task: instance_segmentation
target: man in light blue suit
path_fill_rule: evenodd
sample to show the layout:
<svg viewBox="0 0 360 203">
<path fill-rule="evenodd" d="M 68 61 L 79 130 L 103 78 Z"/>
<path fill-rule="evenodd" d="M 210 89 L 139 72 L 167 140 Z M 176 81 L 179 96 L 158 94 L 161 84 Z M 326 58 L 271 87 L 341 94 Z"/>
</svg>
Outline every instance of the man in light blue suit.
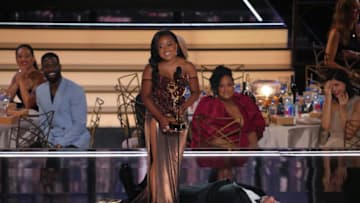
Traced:
<svg viewBox="0 0 360 203">
<path fill-rule="evenodd" d="M 85 148 L 89 146 L 90 135 L 86 127 L 87 107 L 85 94 L 83 88 L 73 82 L 61 76 L 61 66 L 59 58 L 57 54 L 49 52 L 42 56 L 41 60 L 43 72 L 48 81 L 40 85 L 36 90 L 36 101 L 39 108 L 39 113 L 46 113 L 44 112 L 54 111 L 54 115 L 49 137 L 49 142 L 57 148 L 70 147 Z"/>
</svg>

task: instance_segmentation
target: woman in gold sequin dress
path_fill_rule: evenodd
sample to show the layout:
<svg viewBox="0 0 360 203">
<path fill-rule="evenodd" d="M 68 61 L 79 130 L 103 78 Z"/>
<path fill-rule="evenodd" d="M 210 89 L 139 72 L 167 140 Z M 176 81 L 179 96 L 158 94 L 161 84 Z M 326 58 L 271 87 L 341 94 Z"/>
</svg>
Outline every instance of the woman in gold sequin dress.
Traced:
<svg viewBox="0 0 360 203">
<path fill-rule="evenodd" d="M 168 30 L 160 30 L 154 36 L 151 43 L 151 57 L 143 72 L 142 81 L 141 96 L 144 104 L 147 110 L 145 121 L 145 128 L 146 144 L 148 152 L 148 182 L 146 190 L 135 199 L 134 202 L 169 203 L 174 203 L 179 202 L 178 185 L 179 170 L 183 151 L 185 146 L 187 133 L 187 124 L 185 124 L 185 128 L 178 132 L 170 128 L 171 124 L 179 117 L 185 121 L 184 116 L 185 110 L 197 100 L 200 94 L 197 73 L 195 67 L 191 62 L 187 61 L 175 34 Z M 190 97 L 185 100 L 184 91 L 188 87 L 191 93 Z"/>
</svg>

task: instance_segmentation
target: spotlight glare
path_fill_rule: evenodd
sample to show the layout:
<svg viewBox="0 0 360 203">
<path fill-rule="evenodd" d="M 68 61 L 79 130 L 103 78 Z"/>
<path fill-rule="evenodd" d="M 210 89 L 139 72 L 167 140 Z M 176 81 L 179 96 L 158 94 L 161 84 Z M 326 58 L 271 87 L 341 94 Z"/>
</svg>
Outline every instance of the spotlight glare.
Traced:
<svg viewBox="0 0 360 203">
<path fill-rule="evenodd" d="M 258 13 L 252 5 L 248 0 L 243 0 L 243 1 L 248 8 L 250 10 L 257 20 L 257 21 L 262 22 L 263 20 L 259 13 Z"/>
</svg>

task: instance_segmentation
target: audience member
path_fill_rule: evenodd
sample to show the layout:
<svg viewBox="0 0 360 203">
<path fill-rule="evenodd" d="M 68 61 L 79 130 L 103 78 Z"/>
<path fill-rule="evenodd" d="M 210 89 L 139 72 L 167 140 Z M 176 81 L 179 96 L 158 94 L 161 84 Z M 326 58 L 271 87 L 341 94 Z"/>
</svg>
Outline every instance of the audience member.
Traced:
<svg viewBox="0 0 360 203">
<path fill-rule="evenodd" d="M 352 120 L 356 119 L 357 114 L 355 113 L 359 112 L 360 102 L 360 97 L 356 95 L 345 71 L 341 70 L 333 70 L 328 72 L 328 76 L 329 75 L 325 83 L 324 88 L 325 100 L 323 108 L 322 122 L 322 126 L 324 130 L 329 131 L 330 135 L 327 141 L 324 146 L 327 147 L 344 147 L 344 137 L 345 125 L 347 120 Z M 346 139 L 350 139 L 353 137 L 346 137 Z"/>
<path fill-rule="evenodd" d="M 15 52 L 17 65 L 18 65 L 18 70 L 13 77 L 11 82 L 7 90 L 7 94 L 10 96 L 10 100 L 13 101 L 15 96 L 17 96 L 21 103 L 17 103 L 17 107 L 22 108 L 22 107 L 29 108 L 37 110 L 35 95 L 35 90 L 37 86 L 46 81 L 42 73 L 39 71 L 35 60 L 33 48 L 27 44 L 22 44 L 17 47 Z"/>
<path fill-rule="evenodd" d="M 336 4 L 335 11 L 333 16 L 333 20 L 331 28 L 329 32 L 328 39 L 325 52 L 325 63 L 329 68 L 333 68 L 340 69 L 346 71 L 351 78 L 355 78 L 359 79 L 360 61 L 360 27 L 358 23 L 359 18 L 360 8 L 359 0 L 338 0 Z M 351 67 L 347 67 L 346 62 L 349 64 L 357 63 Z"/>
<path fill-rule="evenodd" d="M 89 146 L 90 135 L 86 127 L 87 108 L 84 90 L 74 82 L 62 77 L 60 59 L 55 53 L 50 52 L 43 55 L 41 59 L 42 65 L 42 70 L 47 80 L 47 82 L 40 85 L 36 90 L 36 99 L 39 109 L 39 113 L 43 113 L 51 111 L 54 111 L 54 116 L 48 140 L 52 144 L 57 148 L 68 147 L 85 148 Z"/>
<path fill-rule="evenodd" d="M 191 125 L 192 133 L 192 138 L 191 147 L 198 148 L 198 147 L 223 148 L 257 148 L 257 143 L 265 128 L 265 122 L 256 104 L 252 101 L 250 97 L 234 92 L 234 80 L 232 76 L 232 71 L 228 68 L 224 66 L 217 66 L 210 77 L 210 84 L 214 95 L 203 97 L 196 108 Z M 225 179 L 232 178 L 232 167 L 235 165 L 241 165 L 245 160 L 237 158 L 231 159 L 213 158 L 198 158 L 199 166 L 203 166 L 219 168 L 217 177 Z"/>
<path fill-rule="evenodd" d="M 324 103 L 322 119 L 321 123 L 324 130 L 329 132 L 329 136 L 326 143 L 321 147 L 326 148 L 360 148 L 360 143 L 355 140 L 359 140 L 359 132 L 356 134 L 348 134 L 347 138 L 344 133 L 347 120 L 357 119 L 360 109 L 360 97 L 354 94 L 352 86 L 349 82 L 349 78 L 345 71 L 341 70 L 334 70 L 330 71 L 324 86 L 325 101 Z M 338 157 L 337 160 L 332 160 L 328 157 L 324 157 L 323 161 L 324 167 L 323 183 L 324 191 L 341 191 L 346 177 L 346 164 L 343 157 Z M 337 161 L 336 166 L 334 171 L 332 171 L 332 166 L 334 161 Z"/>
</svg>

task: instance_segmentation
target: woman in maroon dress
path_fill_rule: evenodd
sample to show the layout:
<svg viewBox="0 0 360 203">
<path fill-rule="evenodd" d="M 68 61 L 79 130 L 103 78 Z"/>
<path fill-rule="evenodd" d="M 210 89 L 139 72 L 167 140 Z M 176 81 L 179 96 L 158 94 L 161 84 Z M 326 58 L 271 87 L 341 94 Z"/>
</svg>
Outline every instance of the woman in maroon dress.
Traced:
<svg viewBox="0 0 360 203">
<path fill-rule="evenodd" d="M 265 122 L 257 106 L 250 97 L 234 92 L 234 82 L 231 70 L 224 66 L 218 66 L 213 72 L 210 79 L 210 83 L 214 96 L 207 96 L 202 98 L 197 107 L 194 114 L 191 126 L 192 139 L 191 146 L 195 148 L 203 147 L 216 148 L 256 148 L 258 141 L 261 137 L 265 127 Z M 227 178 L 232 175 L 231 170 L 233 166 L 243 165 L 244 159 L 234 158 L 215 158 L 198 158 L 198 164 L 202 167 L 212 167 L 219 168 L 219 178 Z"/>
</svg>

